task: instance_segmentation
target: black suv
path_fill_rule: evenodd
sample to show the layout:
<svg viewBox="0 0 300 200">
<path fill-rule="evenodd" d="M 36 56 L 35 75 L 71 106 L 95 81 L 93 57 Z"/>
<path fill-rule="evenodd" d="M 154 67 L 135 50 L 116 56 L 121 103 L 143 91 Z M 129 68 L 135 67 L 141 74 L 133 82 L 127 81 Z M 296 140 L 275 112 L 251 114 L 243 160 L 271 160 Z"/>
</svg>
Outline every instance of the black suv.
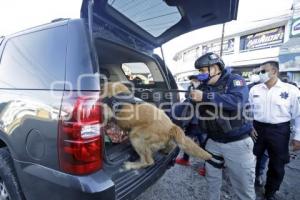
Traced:
<svg viewBox="0 0 300 200">
<path fill-rule="evenodd" d="M 153 0 L 149 1 L 139 0 L 103 0 L 91 1 L 83 0 L 80 19 L 64 19 L 56 20 L 51 23 L 29 29 L 0 39 L 0 178 L 0 199 L 20 200 L 63 199 L 69 200 L 84 199 L 103 199 L 107 200 L 122 199 L 133 199 L 162 176 L 173 162 L 178 153 L 178 148 L 168 155 L 157 154 L 155 165 L 145 169 L 130 171 L 122 171 L 121 167 L 124 161 L 138 158 L 129 143 L 116 144 L 111 141 L 102 130 L 102 111 L 98 103 L 101 83 L 101 75 L 105 75 L 109 81 L 133 82 L 135 95 L 146 101 L 169 108 L 179 98 L 174 92 L 177 88 L 175 81 L 162 59 L 154 54 L 153 50 L 174 37 L 201 27 L 230 21 L 236 17 L 238 0 Z"/>
</svg>

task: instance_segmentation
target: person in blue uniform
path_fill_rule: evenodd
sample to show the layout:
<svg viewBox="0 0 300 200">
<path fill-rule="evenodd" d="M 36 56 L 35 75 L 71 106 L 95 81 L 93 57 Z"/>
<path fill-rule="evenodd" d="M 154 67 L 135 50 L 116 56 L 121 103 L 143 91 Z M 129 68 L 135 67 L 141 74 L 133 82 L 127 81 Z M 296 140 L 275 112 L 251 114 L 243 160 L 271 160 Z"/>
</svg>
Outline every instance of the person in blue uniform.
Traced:
<svg viewBox="0 0 300 200">
<path fill-rule="evenodd" d="M 206 177 L 208 184 L 208 200 L 219 200 L 221 192 L 223 167 L 226 167 L 234 192 L 238 199 L 247 200 L 254 200 L 256 197 L 254 186 L 255 172 L 255 165 L 256 161 L 253 152 L 253 142 L 250 136 L 252 125 L 246 121 L 243 113 L 243 109 L 248 101 L 248 97 L 249 91 L 244 79 L 240 76 L 236 74 L 232 74 L 226 69 L 223 60 L 217 55 L 213 53 L 207 53 L 196 60 L 195 64 L 195 68 L 199 70 L 203 84 L 200 90 L 193 90 L 191 93 L 192 99 L 198 106 L 201 131 L 207 133 L 208 139 L 205 149 L 212 154 L 216 162 L 212 162 L 208 161 L 205 166 L 206 168 Z"/>
<path fill-rule="evenodd" d="M 292 146 L 294 150 L 299 150 L 300 142 L 300 93 L 298 88 L 288 83 L 282 82 L 279 78 L 279 66 L 277 61 L 269 61 L 262 64 L 260 68 L 260 77 L 261 83 L 252 87 L 249 94 L 249 100 L 252 106 L 254 119 L 253 124 L 253 135 L 257 136 L 254 148 L 254 153 L 257 157 L 257 163 L 259 163 L 266 149 L 269 156 L 269 162 L 265 187 L 265 198 L 268 200 L 272 200 L 276 199 L 276 191 L 278 191 L 283 180 L 285 172 L 284 167 L 289 161 L 289 147 L 291 127 L 291 120 L 294 121 L 295 136 L 292 141 Z M 256 172 L 257 174 L 259 171 L 259 165 L 257 165 Z"/>
<path fill-rule="evenodd" d="M 196 139 L 200 146 L 202 146 L 204 142 L 205 138 L 203 137 L 204 135 L 200 132 L 199 127 L 199 122 L 196 116 L 193 116 L 191 119 L 187 120 L 180 120 L 181 117 L 185 118 L 185 117 L 189 116 L 190 109 L 191 107 L 187 105 L 190 104 L 190 99 L 189 101 L 190 93 L 191 91 L 196 89 L 200 87 L 201 83 L 197 78 L 197 75 L 192 75 L 188 77 L 191 82 L 190 87 L 189 85 L 188 90 L 185 94 L 185 98 L 186 98 L 183 104 L 177 105 L 175 108 L 175 114 L 178 118 L 179 120 L 180 121 L 176 123 L 185 130 L 186 135 L 192 138 Z M 189 166 L 190 164 L 189 159 L 189 155 L 185 153 L 184 152 L 183 156 L 176 159 L 176 164 L 182 165 L 185 166 Z M 192 107 L 195 107 L 192 105 L 191 103 Z"/>
</svg>

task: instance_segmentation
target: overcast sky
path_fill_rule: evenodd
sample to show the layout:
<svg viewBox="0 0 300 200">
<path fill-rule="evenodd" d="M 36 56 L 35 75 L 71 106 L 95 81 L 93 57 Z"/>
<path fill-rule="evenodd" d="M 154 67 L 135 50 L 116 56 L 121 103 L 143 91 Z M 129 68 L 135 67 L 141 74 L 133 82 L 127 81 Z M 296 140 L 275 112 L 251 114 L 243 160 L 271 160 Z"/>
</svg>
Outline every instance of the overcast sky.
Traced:
<svg viewBox="0 0 300 200">
<path fill-rule="evenodd" d="M 5 35 L 40 24 L 47 23 L 56 18 L 78 18 L 80 14 L 81 0 L 0 0 L 0 35 Z M 248 23 L 257 20 L 280 15 L 287 12 L 291 8 L 293 0 L 240 0 L 238 15 L 238 23 Z M 164 52 L 168 65 L 172 65 L 172 59 L 175 53 L 196 43 L 206 40 L 213 39 L 221 35 L 221 27 L 219 26 L 204 28 L 179 37 L 171 41 L 164 46 Z M 227 33 L 231 30 L 225 30 Z"/>
</svg>

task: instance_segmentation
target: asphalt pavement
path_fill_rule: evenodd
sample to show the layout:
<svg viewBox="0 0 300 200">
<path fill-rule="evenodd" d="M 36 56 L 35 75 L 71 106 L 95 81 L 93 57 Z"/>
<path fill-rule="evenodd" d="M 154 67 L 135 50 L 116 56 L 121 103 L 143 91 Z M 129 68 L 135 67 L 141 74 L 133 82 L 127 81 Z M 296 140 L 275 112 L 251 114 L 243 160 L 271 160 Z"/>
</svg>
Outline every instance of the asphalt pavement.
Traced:
<svg viewBox="0 0 300 200">
<path fill-rule="evenodd" d="M 207 199 L 207 186 L 205 178 L 199 175 L 198 174 L 197 169 L 204 164 L 203 163 L 192 158 L 192 166 L 186 167 L 176 165 L 165 173 L 165 175 L 155 184 L 142 194 L 135 200 L 203 200 Z M 280 200 L 300 200 L 300 155 L 298 155 L 296 159 L 291 161 L 286 167 L 286 175 L 280 191 L 278 192 L 278 196 Z M 222 200 L 228 200 L 235 199 L 231 186 L 225 171 L 222 191 Z M 261 192 L 259 189 L 258 192 L 257 199 L 261 199 Z"/>
</svg>

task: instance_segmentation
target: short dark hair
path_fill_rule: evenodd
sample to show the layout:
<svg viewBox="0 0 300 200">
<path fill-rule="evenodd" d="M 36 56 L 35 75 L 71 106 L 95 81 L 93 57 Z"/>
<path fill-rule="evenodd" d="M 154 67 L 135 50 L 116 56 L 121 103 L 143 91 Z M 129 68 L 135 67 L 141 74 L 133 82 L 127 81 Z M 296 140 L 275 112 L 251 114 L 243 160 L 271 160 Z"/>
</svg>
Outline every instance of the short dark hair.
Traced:
<svg viewBox="0 0 300 200">
<path fill-rule="evenodd" d="M 276 61 L 274 61 L 270 60 L 272 61 L 267 61 L 261 64 L 262 65 L 270 64 L 271 66 L 275 68 L 279 71 L 279 63 Z"/>
</svg>

